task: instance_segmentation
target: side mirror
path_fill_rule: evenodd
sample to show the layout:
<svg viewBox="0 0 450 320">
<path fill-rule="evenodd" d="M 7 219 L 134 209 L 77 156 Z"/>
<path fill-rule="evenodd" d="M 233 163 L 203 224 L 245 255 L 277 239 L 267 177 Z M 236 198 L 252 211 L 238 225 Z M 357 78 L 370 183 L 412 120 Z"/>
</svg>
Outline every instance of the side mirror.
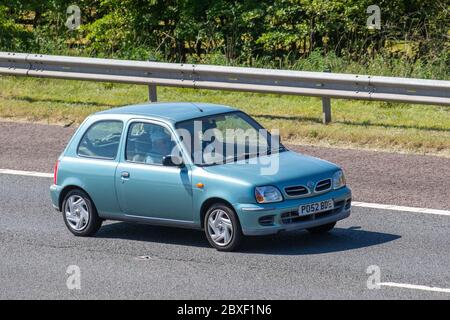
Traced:
<svg viewBox="0 0 450 320">
<path fill-rule="evenodd" d="M 183 160 L 181 157 L 174 155 L 165 155 L 162 160 L 162 164 L 165 166 L 178 167 L 182 167 L 183 165 Z"/>
</svg>

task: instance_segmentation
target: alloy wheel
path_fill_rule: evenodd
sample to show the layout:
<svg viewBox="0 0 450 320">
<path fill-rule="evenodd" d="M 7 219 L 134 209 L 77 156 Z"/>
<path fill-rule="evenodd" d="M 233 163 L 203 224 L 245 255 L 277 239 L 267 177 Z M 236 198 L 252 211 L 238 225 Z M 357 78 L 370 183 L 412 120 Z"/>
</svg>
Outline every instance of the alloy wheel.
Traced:
<svg viewBox="0 0 450 320">
<path fill-rule="evenodd" d="M 219 246 L 224 246 L 228 245 L 231 241 L 233 237 L 234 230 L 233 225 L 229 216 L 224 210 L 220 209 L 216 209 L 209 215 L 208 222 L 208 231 L 209 235 L 215 244 Z"/>
<path fill-rule="evenodd" d="M 81 196 L 77 195 L 72 195 L 67 199 L 65 209 L 65 214 L 68 224 L 69 222 L 70 227 L 77 231 L 83 230 L 88 225 L 90 216 L 88 207 L 85 200 Z"/>
</svg>

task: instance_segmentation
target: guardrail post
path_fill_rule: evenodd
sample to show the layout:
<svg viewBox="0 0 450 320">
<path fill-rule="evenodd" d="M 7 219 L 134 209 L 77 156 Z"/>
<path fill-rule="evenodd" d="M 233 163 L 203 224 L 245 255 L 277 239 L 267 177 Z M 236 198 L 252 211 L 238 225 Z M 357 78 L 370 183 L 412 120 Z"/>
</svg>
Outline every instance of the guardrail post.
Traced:
<svg viewBox="0 0 450 320">
<path fill-rule="evenodd" d="M 148 89 L 149 101 L 152 102 L 157 102 L 157 86 L 155 85 L 148 85 Z"/>
<path fill-rule="evenodd" d="M 322 105 L 323 117 L 323 121 L 322 119 L 323 124 L 327 124 L 331 122 L 331 102 L 330 98 L 326 97 L 322 97 Z M 323 71 L 326 72 L 330 73 L 332 71 L 329 69 L 327 69 Z"/>
</svg>

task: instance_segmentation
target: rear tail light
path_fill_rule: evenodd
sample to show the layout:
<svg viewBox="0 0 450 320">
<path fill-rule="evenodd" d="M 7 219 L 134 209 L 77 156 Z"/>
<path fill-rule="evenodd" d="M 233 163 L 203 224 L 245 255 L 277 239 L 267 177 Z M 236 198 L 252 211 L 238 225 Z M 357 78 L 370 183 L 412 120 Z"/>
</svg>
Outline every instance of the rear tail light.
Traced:
<svg viewBox="0 0 450 320">
<path fill-rule="evenodd" d="M 58 170 L 59 161 L 60 160 L 56 161 L 54 168 L 54 175 L 53 182 L 56 186 L 57 182 L 57 178 Z"/>
</svg>

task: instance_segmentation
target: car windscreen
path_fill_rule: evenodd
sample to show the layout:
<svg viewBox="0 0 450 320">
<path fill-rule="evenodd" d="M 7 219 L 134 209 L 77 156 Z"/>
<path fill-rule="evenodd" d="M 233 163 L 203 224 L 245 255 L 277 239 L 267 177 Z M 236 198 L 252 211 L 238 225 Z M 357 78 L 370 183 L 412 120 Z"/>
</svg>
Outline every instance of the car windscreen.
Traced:
<svg viewBox="0 0 450 320">
<path fill-rule="evenodd" d="M 280 151 L 285 148 L 279 144 L 278 136 L 273 136 L 258 123 L 245 113 L 237 111 L 212 115 L 183 121 L 176 124 L 176 129 L 179 136 L 191 156 L 193 162 L 197 165 L 212 165 L 236 161 Z"/>
</svg>

